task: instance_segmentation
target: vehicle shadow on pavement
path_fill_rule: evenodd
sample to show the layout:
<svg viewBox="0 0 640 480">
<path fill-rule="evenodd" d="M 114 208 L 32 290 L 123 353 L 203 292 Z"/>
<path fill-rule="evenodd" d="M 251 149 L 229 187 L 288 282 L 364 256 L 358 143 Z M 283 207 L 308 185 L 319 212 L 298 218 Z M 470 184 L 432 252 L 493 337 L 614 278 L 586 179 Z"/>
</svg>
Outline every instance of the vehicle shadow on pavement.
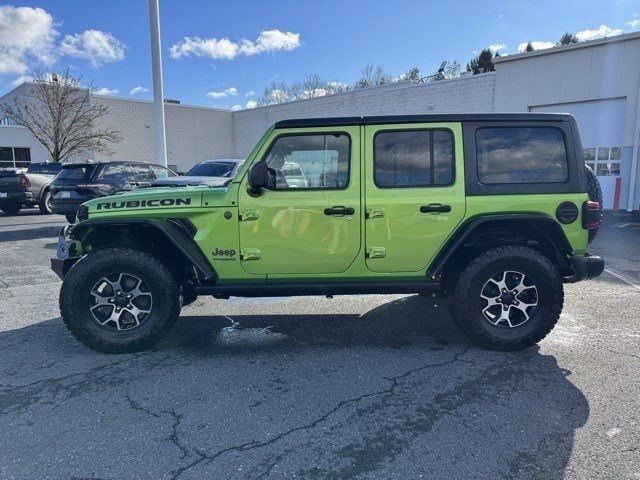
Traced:
<svg viewBox="0 0 640 480">
<path fill-rule="evenodd" d="M 0 243 L 31 240 L 43 238 L 57 238 L 60 231 L 60 225 L 56 226 L 41 227 L 8 231 L 0 231 Z"/>
<path fill-rule="evenodd" d="M 563 478 L 572 451 L 575 431 L 585 423 L 589 414 L 588 401 L 552 355 L 541 355 L 538 346 L 519 353 L 489 352 L 470 345 L 452 323 L 445 309 L 429 299 L 409 295 L 381 305 L 363 315 L 341 314 L 183 316 L 171 335 L 152 352 L 110 356 L 93 353 L 73 341 L 58 318 L 0 334 L 0 431 L 2 476 L 121 478 L 299 478 L 328 479 L 375 478 Z"/>
</svg>

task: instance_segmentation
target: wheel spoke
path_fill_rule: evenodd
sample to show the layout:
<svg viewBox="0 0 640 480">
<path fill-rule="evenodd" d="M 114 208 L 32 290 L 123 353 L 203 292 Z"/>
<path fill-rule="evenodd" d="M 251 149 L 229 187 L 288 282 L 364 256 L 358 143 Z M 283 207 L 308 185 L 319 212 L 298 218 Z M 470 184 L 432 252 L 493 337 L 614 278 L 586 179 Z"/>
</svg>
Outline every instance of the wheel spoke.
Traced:
<svg viewBox="0 0 640 480">
<path fill-rule="evenodd" d="M 496 326 L 514 328 L 519 326 L 530 319 L 531 308 L 538 306 L 538 293 L 535 284 L 529 285 L 524 273 L 509 270 L 492 275 L 485 283 L 480 293 L 480 297 L 484 302 L 481 307 L 481 311 L 487 321 Z M 511 314 L 518 310 L 518 315 L 512 318 Z M 515 286 L 510 286 L 517 282 Z"/>
<path fill-rule="evenodd" d="M 147 287 L 139 277 L 128 273 L 119 273 L 115 281 L 106 276 L 99 280 L 90 292 L 94 302 L 89 308 L 90 313 L 99 324 L 105 326 L 113 324 L 117 330 L 124 330 L 137 327 L 152 310 L 153 298 Z M 135 286 L 127 291 L 123 289 L 131 284 L 134 280 Z M 106 316 L 109 311 L 99 307 L 110 307 L 110 314 Z M 105 292 L 109 287 L 113 291 L 109 293 Z M 140 299 L 146 299 L 140 302 L 134 303 Z"/>
</svg>

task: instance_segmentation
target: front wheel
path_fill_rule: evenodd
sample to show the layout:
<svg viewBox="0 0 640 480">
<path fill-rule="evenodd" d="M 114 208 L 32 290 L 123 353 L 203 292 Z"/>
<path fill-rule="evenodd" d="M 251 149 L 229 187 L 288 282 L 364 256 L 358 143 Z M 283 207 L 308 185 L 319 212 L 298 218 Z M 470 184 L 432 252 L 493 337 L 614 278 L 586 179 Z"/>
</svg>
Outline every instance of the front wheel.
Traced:
<svg viewBox="0 0 640 480">
<path fill-rule="evenodd" d="M 104 353 L 121 353 L 141 351 L 152 347 L 174 326 L 180 312 L 179 289 L 175 279 L 167 267 L 153 256 L 138 250 L 127 248 L 111 248 L 91 253 L 77 262 L 70 270 L 64 280 L 60 295 L 60 310 L 66 327 L 84 345 Z"/>
<path fill-rule="evenodd" d="M 45 191 L 39 204 L 38 204 L 40 212 L 44 214 L 52 214 L 51 203 L 52 196 L 49 190 L 48 190 L 46 191 Z"/>
<path fill-rule="evenodd" d="M 530 248 L 518 246 L 504 246 L 487 251 L 475 259 L 461 274 L 449 303 L 449 309 L 455 322 L 465 335 L 475 342 L 489 349 L 507 351 L 522 350 L 539 342 L 552 330 L 559 318 L 563 305 L 564 294 L 562 280 L 556 268 L 547 258 L 537 251 Z"/>
</svg>

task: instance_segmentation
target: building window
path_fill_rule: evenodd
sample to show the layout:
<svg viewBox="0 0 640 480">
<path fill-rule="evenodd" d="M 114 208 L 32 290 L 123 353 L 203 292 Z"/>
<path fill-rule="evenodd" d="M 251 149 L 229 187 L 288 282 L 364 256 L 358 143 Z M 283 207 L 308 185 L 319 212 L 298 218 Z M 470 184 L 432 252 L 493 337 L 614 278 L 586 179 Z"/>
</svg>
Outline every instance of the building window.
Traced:
<svg viewBox="0 0 640 480">
<path fill-rule="evenodd" d="M 476 151 L 477 157 L 478 179 L 482 184 L 517 184 L 558 183 L 565 182 L 568 178 L 568 165 L 564 139 L 562 131 L 556 128 L 540 127 L 488 127 L 477 129 L 476 134 Z"/>
<path fill-rule="evenodd" d="M 622 156 L 622 147 L 592 147 L 583 149 L 583 155 L 586 166 L 587 165 L 599 176 L 619 176 Z"/>
<path fill-rule="evenodd" d="M 30 148 L 16 147 L 0 147 L 0 168 L 27 168 L 31 162 Z"/>
<path fill-rule="evenodd" d="M 381 131 L 376 134 L 374 140 L 374 182 L 380 188 L 429 187 L 447 186 L 452 184 L 454 179 L 454 160 L 453 135 L 451 131 L 445 130 L 413 130 L 409 131 Z"/>
</svg>

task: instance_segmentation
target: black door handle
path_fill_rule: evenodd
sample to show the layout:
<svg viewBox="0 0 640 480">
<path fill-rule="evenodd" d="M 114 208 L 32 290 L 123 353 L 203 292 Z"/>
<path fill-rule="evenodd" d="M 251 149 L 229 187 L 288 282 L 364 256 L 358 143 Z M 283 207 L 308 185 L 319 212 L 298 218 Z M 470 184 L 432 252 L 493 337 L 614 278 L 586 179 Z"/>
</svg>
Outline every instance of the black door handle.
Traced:
<svg viewBox="0 0 640 480">
<path fill-rule="evenodd" d="M 424 205 L 420 207 L 420 213 L 444 213 L 451 212 L 451 205 L 445 205 L 438 203 L 434 203 L 432 204 Z"/>
<path fill-rule="evenodd" d="M 327 215 L 354 215 L 355 211 L 355 209 L 351 207 L 337 206 L 333 206 L 335 207 L 325 208 L 324 210 L 324 214 Z"/>
</svg>

